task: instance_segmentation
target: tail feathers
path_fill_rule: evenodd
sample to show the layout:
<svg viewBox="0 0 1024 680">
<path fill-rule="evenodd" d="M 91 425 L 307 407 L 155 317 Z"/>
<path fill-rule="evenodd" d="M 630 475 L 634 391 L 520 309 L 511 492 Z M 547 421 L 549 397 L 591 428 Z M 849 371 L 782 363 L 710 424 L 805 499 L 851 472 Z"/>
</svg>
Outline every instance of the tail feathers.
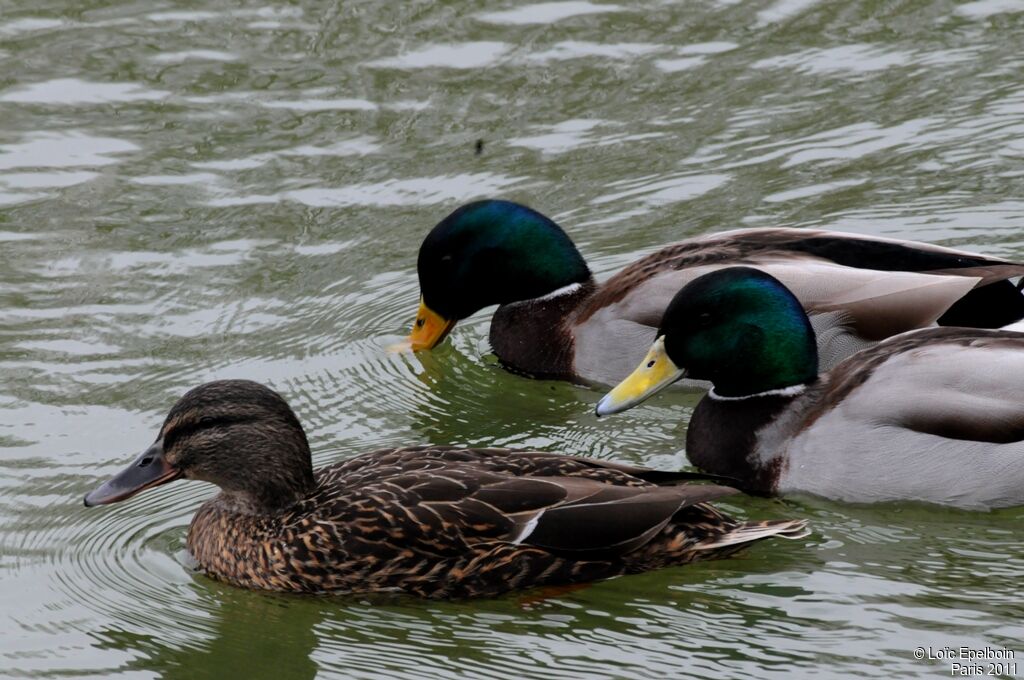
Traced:
<svg viewBox="0 0 1024 680">
<path fill-rule="evenodd" d="M 725 533 L 693 546 L 701 550 L 712 550 L 734 545 L 747 543 L 773 537 L 789 539 L 799 539 L 807 536 L 811 533 L 806 520 L 768 520 L 770 521 L 744 523 Z"/>
<path fill-rule="evenodd" d="M 1001 280 L 977 287 L 955 302 L 936 322 L 941 326 L 954 326 L 984 328 L 998 328 L 1021 320 L 1024 316 L 1024 299 L 1018 286 L 1007 280 Z M 1019 276 L 1020 272 L 1000 272 L 1006 276 Z"/>
</svg>

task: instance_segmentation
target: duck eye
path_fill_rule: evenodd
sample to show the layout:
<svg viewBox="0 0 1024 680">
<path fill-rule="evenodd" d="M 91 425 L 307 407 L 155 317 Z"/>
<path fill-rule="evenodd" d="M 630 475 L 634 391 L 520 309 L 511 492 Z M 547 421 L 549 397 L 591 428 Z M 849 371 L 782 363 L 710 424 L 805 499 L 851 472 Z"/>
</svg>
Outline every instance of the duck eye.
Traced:
<svg viewBox="0 0 1024 680">
<path fill-rule="evenodd" d="M 698 325 L 702 326 L 706 326 L 710 325 L 712 317 L 711 312 L 702 312 L 697 316 Z"/>
</svg>

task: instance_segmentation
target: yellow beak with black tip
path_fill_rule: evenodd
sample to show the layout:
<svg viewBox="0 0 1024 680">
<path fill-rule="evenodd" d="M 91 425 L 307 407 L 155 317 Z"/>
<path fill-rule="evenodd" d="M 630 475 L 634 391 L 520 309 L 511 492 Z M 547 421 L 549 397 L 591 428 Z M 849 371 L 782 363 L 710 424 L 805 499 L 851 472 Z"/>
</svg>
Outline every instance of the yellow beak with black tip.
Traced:
<svg viewBox="0 0 1024 680">
<path fill-rule="evenodd" d="M 667 354 L 664 345 L 664 335 L 656 340 L 640 365 L 626 378 L 601 399 L 596 408 L 596 416 L 603 416 L 621 412 L 637 405 L 685 376 L 686 371 L 677 367 Z"/>
<path fill-rule="evenodd" d="M 432 349 L 443 341 L 457 321 L 453 319 L 446 319 L 429 308 L 421 298 L 419 307 L 412 331 L 408 338 L 411 349 L 415 351 Z"/>
</svg>

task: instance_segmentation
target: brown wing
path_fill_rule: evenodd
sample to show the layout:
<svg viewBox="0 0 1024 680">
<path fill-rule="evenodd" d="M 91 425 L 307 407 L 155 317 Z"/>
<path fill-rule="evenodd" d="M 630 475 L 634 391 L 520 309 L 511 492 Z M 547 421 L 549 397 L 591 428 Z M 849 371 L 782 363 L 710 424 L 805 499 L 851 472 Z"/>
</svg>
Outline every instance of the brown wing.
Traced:
<svg viewBox="0 0 1024 680">
<path fill-rule="evenodd" d="M 325 471 L 326 476 L 343 479 L 349 491 L 339 501 L 351 508 L 359 508 L 364 521 L 352 525 L 368 527 L 358 535 L 367 542 L 379 541 L 421 552 L 440 554 L 467 550 L 476 544 L 499 541 L 537 547 L 583 559 L 594 559 L 628 552 L 650 541 L 680 509 L 734 493 L 733 489 L 718 486 L 683 484 L 679 481 L 691 473 L 658 473 L 644 468 L 535 451 L 519 451 L 426 446 L 373 452 Z M 662 487 L 643 477 L 651 477 L 670 485 Z"/>
<path fill-rule="evenodd" d="M 615 462 L 534 450 L 520 450 L 500 448 L 470 448 L 442 445 L 420 445 L 399 448 L 375 450 L 321 470 L 319 475 L 332 477 L 334 483 L 352 487 L 406 473 L 438 471 L 463 468 L 505 475 L 540 477 L 565 476 L 583 476 L 615 484 L 631 486 L 649 484 L 672 484 L 687 481 L 702 480 L 729 483 L 730 478 L 695 472 L 657 470 Z"/>
<path fill-rule="evenodd" d="M 434 500 L 419 502 L 457 530 L 467 545 L 496 540 L 539 547 L 558 553 L 572 553 L 576 559 L 595 559 L 626 553 L 645 544 L 662 529 L 677 512 L 685 507 L 735 493 L 733 489 L 715 486 L 681 485 L 662 487 L 652 485 L 632 486 L 616 485 L 583 477 L 516 477 L 481 483 L 476 489 L 438 501 L 437 488 L 442 485 L 426 479 L 412 488 Z M 449 491 L 454 488 L 445 483 L 444 490 Z"/>
<path fill-rule="evenodd" d="M 571 553 L 577 559 L 599 559 L 627 553 L 646 544 L 668 523 L 679 510 L 692 505 L 736 493 L 734 489 L 716 486 L 692 485 L 665 487 L 621 487 L 599 485 L 605 487 L 579 500 L 554 507 L 540 515 L 534 529 L 522 539 L 523 543 L 540 547 L 559 553 Z"/>
</svg>

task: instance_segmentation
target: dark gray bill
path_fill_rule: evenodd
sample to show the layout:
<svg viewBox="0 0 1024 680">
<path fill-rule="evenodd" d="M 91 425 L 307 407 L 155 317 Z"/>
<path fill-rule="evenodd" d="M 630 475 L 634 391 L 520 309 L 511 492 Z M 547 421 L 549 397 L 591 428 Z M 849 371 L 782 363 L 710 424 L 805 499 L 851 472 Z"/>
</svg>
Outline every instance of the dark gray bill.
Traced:
<svg viewBox="0 0 1024 680">
<path fill-rule="evenodd" d="M 146 489 L 172 481 L 180 477 L 182 473 L 167 462 L 164 457 L 161 438 L 145 451 L 124 470 L 85 496 L 84 503 L 86 507 L 114 503 L 128 498 Z"/>
</svg>

